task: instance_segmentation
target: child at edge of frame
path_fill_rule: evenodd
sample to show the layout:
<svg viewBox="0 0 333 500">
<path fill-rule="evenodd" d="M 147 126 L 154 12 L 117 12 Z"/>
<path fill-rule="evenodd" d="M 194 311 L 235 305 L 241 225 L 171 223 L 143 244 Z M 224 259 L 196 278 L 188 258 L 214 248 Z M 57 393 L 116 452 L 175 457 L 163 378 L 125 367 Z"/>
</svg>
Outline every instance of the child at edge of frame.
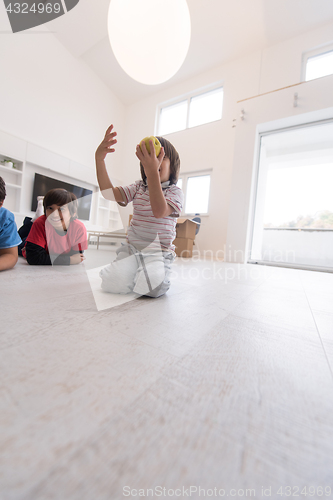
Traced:
<svg viewBox="0 0 333 500">
<path fill-rule="evenodd" d="M 15 220 L 14 214 L 3 206 L 4 201 L 6 197 L 6 184 L 2 177 L 0 177 L 0 271 L 8 270 L 14 268 L 18 260 L 18 246 L 21 242 L 21 239 L 17 232 L 17 228 Z"/>
<path fill-rule="evenodd" d="M 129 185 L 114 187 L 109 177 L 104 160 L 108 154 L 116 152 L 113 146 L 117 143 L 116 134 L 111 124 L 106 132 L 103 140 L 97 149 L 95 154 L 97 178 L 102 195 L 107 199 L 115 201 L 121 206 L 126 207 L 128 203 L 133 202 L 133 215 L 127 234 L 127 243 L 122 245 L 117 251 L 116 259 L 100 271 L 102 290 L 110 293 L 125 294 L 132 292 L 144 296 L 156 298 L 165 294 L 170 287 L 171 265 L 175 258 L 173 242 L 176 236 L 176 218 L 180 216 L 184 198 L 182 190 L 176 186 L 180 168 L 180 160 L 179 155 L 175 148 L 169 141 L 162 137 L 156 137 L 162 146 L 157 158 L 153 141 L 149 141 L 150 149 L 149 152 L 144 141 L 137 145 L 135 153 L 140 162 L 141 179 Z"/>
</svg>

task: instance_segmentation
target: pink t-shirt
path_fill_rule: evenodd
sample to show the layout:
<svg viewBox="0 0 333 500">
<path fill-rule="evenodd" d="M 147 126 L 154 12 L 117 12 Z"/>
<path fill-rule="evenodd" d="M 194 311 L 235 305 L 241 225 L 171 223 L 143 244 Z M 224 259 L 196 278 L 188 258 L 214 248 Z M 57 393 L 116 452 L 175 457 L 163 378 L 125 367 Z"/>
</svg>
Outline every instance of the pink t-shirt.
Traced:
<svg viewBox="0 0 333 500">
<path fill-rule="evenodd" d="M 50 254 L 57 255 L 66 254 L 72 250 L 75 251 L 86 250 L 88 246 L 87 243 L 87 236 L 86 229 L 83 223 L 76 219 L 71 221 L 66 234 L 60 235 L 47 220 L 46 216 L 42 215 L 34 222 L 26 241 L 33 243 L 47 250 Z"/>
<path fill-rule="evenodd" d="M 163 218 L 156 218 L 153 213 L 150 202 L 148 186 L 141 180 L 134 183 L 128 186 L 120 186 L 119 188 L 124 199 L 125 207 L 129 202 L 133 201 L 133 217 L 128 231 L 127 238 L 128 242 L 140 250 L 149 246 L 155 241 L 159 241 L 162 251 L 173 251 L 175 248 L 173 242 L 176 236 L 176 218 L 180 216 L 182 208 L 184 196 L 182 190 L 174 184 L 170 185 L 169 181 L 162 183 L 162 190 L 166 200 L 167 204 L 171 206 L 174 210 L 171 215 Z"/>
</svg>

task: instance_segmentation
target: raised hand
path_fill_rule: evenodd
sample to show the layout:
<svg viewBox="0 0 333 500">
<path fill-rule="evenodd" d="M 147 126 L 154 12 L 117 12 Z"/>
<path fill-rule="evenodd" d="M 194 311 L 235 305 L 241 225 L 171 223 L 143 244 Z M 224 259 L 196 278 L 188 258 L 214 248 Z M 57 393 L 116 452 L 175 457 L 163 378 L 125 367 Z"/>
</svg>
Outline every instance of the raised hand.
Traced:
<svg viewBox="0 0 333 500">
<path fill-rule="evenodd" d="M 124 204 L 124 200 L 120 191 L 118 188 L 113 186 L 108 174 L 104 160 L 108 153 L 112 153 L 116 150 L 112 147 L 117 143 L 116 137 L 117 133 L 113 131 L 113 125 L 110 125 L 106 132 L 103 140 L 97 149 L 95 154 L 96 170 L 97 178 L 100 189 L 103 197 L 109 200 L 118 202 Z"/>
<path fill-rule="evenodd" d="M 97 161 L 103 161 L 107 155 L 108 153 L 112 153 L 116 150 L 111 146 L 116 145 L 117 141 L 115 138 L 117 134 L 116 132 L 113 132 L 113 125 L 110 125 L 105 134 L 105 136 L 103 140 L 96 150 L 95 157 Z"/>
</svg>

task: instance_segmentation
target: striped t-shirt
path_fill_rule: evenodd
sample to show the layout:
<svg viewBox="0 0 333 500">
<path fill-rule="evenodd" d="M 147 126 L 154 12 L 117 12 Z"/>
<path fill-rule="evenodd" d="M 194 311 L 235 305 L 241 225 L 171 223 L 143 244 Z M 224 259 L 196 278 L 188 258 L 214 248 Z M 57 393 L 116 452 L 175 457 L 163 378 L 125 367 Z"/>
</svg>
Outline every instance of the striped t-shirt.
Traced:
<svg viewBox="0 0 333 500">
<path fill-rule="evenodd" d="M 140 250 L 149 246 L 155 241 L 159 241 L 162 251 L 173 251 L 176 247 L 172 244 L 176 236 L 176 218 L 180 216 L 182 208 L 184 196 L 182 190 L 174 184 L 171 186 L 169 181 L 162 183 L 162 190 L 166 200 L 167 204 L 171 206 L 174 210 L 171 215 L 163 218 L 156 218 L 153 214 L 150 202 L 148 186 L 141 180 L 127 186 L 119 186 L 120 191 L 124 199 L 124 203 L 119 205 L 126 206 L 129 202 L 133 201 L 133 215 L 127 236 L 127 241 Z"/>
</svg>

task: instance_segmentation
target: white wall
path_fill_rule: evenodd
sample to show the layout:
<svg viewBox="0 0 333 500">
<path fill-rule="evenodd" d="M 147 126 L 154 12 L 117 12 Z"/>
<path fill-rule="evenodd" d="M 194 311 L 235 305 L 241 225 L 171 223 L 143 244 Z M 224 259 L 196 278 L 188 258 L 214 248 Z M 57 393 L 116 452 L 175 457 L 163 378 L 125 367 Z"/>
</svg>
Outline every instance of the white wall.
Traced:
<svg viewBox="0 0 333 500">
<path fill-rule="evenodd" d="M 265 49 L 262 54 L 262 64 L 260 82 L 259 94 L 267 92 L 300 82 L 302 70 L 302 64 L 303 54 L 317 48 L 323 47 L 333 42 L 333 24 L 330 23 L 315 30 L 310 31 L 292 39 L 280 43 Z"/>
<path fill-rule="evenodd" d="M 219 251 L 224 250 L 227 240 L 228 222 L 229 207 L 231 202 L 231 192 L 234 156 L 235 133 L 238 128 L 232 128 L 234 118 L 239 119 L 239 108 L 237 101 L 300 82 L 303 52 L 333 42 L 333 23 L 265 49 L 261 52 L 253 53 L 212 70 L 166 90 L 158 92 L 126 109 L 125 135 L 127 147 L 123 150 L 124 167 L 124 178 L 128 183 L 140 178 L 139 165 L 134 153 L 135 146 L 143 137 L 154 134 L 156 108 L 159 103 L 176 98 L 181 95 L 221 80 L 224 82 L 224 101 L 223 116 L 221 121 L 182 131 L 166 136 L 175 146 L 181 155 L 181 172 L 197 171 L 204 168 L 213 168 L 211 191 L 210 216 L 203 218 L 203 223 L 198 236 L 198 245 L 201 251 L 206 250 Z M 252 170 L 253 158 L 249 158 L 250 164 Z M 249 168 L 247 163 L 245 169 Z"/>
<path fill-rule="evenodd" d="M 36 32 L 1 34 L 0 53 L 1 66 L 0 89 L 1 100 L 0 121 L 0 129 L 79 163 L 94 169 L 94 152 L 111 120 L 117 121 L 119 132 L 123 131 L 124 113 L 124 106 L 88 67 L 70 54 L 45 27 L 41 26 Z M 113 162 L 113 167 L 117 172 L 121 171 L 120 157 Z M 118 147 L 121 151 L 121 139 Z"/>
</svg>

